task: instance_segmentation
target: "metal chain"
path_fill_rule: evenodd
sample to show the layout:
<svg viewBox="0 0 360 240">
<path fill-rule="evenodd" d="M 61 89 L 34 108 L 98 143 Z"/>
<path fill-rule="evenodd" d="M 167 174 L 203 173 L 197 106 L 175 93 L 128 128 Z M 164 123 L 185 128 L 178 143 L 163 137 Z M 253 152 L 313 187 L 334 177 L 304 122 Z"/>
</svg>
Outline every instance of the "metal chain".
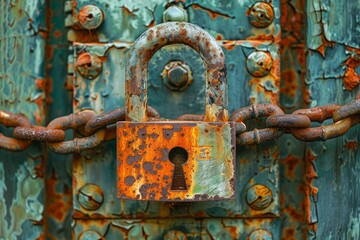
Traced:
<svg viewBox="0 0 360 240">
<path fill-rule="evenodd" d="M 290 133 L 298 140 L 307 142 L 325 140 L 338 137 L 344 134 L 353 126 L 360 122 L 360 99 L 357 99 L 343 106 L 335 105 L 328 105 L 306 109 L 301 109 L 297 110 L 291 114 L 285 114 L 278 106 L 271 104 L 256 104 L 236 110 L 231 115 L 229 120 L 236 122 L 237 144 L 241 145 L 258 144 L 279 138 L 283 133 Z M 12 151 L 23 151 L 30 145 L 31 141 L 37 141 L 46 142 L 49 149 L 55 152 L 62 154 L 77 152 L 96 147 L 100 145 L 105 141 L 109 141 L 116 138 L 116 128 L 114 124 L 119 121 L 124 121 L 126 113 L 124 108 L 119 108 L 112 111 L 98 115 L 94 111 L 87 110 L 57 118 L 50 122 L 47 127 L 31 125 L 30 121 L 22 114 L 13 113 L 0 110 L 0 123 L 6 127 L 14 128 L 13 133 L 14 138 L 7 137 L 0 133 L 0 149 Z M 266 128 L 247 131 L 247 126 L 245 122 L 252 119 L 258 119 L 266 116 Z M 186 114 L 176 118 L 181 121 L 203 121 L 204 117 L 203 115 Z M 147 113 L 150 121 L 157 120 L 163 120 L 155 109 L 149 106 Z M 80 137 L 65 141 L 65 131 L 69 129 L 75 130 Z M 311 122 L 317 122 L 321 123 L 328 119 L 332 119 L 334 123 L 327 125 L 323 125 L 316 127 L 311 127 Z"/>
</svg>

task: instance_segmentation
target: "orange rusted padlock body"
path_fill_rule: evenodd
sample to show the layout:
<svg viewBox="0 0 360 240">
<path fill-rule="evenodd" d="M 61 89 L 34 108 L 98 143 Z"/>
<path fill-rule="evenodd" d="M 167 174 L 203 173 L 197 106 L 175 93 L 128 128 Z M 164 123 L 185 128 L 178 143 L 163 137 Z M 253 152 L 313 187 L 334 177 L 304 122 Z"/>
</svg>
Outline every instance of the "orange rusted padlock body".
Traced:
<svg viewBox="0 0 360 240">
<path fill-rule="evenodd" d="M 199 201 L 229 199 L 233 199 L 235 192 L 235 126 L 233 122 L 177 122 L 146 122 L 142 123 L 132 122 L 117 122 L 117 129 L 117 180 L 118 197 L 126 199 L 169 201 Z M 170 161 L 171 156 L 170 151 L 175 148 L 186 150 L 186 162 L 179 166 L 182 172 L 175 174 L 175 164 Z M 184 186 L 174 189 L 174 181 L 180 182 L 174 179 L 174 175 L 183 175 Z"/>
</svg>

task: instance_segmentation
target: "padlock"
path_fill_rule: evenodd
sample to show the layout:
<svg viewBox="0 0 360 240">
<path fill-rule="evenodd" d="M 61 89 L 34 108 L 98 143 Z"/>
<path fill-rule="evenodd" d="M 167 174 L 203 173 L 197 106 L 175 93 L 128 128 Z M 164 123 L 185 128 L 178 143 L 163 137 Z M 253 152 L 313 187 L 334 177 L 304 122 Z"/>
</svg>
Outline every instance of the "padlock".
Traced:
<svg viewBox="0 0 360 240">
<path fill-rule="evenodd" d="M 122 199 L 165 201 L 201 201 L 231 199 L 235 198 L 235 122 L 228 122 L 227 97 L 227 80 L 224 54 L 221 48 L 210 34 L 199 27 L 189 23 L 169 22 L 152 27 L 141 35 L 134 44 L 127 63 L 126 72 L 126 122 L 117 122 L 117 196 Z M 147 99 L 148 62 L 156 51 L 165 45 L 184 43 L 199 53 L 206 67 L 206 106 L 205 121 L 156 121 L 148 122 L 146 117 Z"/>
</svg>

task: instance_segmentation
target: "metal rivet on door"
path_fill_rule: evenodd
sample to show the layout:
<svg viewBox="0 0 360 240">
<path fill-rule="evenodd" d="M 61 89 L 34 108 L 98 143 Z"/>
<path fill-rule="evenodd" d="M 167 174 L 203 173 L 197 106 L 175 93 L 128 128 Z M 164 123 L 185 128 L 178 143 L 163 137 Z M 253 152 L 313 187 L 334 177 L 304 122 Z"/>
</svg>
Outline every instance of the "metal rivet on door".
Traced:
<svg viewBox="0 0 360 240">
<path fill-rule="evenodd" d="M 87 184 L 85 185 L 79 189 L 77 197 L 78 201 L 82 207 L 88 210 L 95 210 L 99 208 L 102 204 L 104 200 L 104 195 L 102 189 L 98 186 L 94 184 Z"/>
<path fill-rule="evenodd" d="M 254 26 L 260 28 L 264 28 L 268 26 L 273 22 L 274 16 L 274 12 L 273 8 L 269 3 L 261 2 L 257 2 L 251 6 L 247 13 L 250 23 Z"/>
<path fill-rule="evenodd" d="M 165 10 L 163 14 L 163 22 L 187 22 L 188 20 L 188 18 L 186 10 L 179 6 L 173 5 L 172 5 Z"/>
<path fill-rule="evenodd" d="M 262 229 L 258 229 L 254 231 L 250 233 L 250 234 L 247 238 L 247 240 L 272 240 L 273 238 L 272 239 L 272 235 L 269 231 Z"/>
<path fill-rule="evenodd" d="M 98 28 L 102 23 L 104 19 L 104 15 L 101 9 L 98 7 L 94 5 L 87 5 L 83 7 L 82 7 L 79 12 L 78 15 L 78 20 L 81 26 L 86 29 L 89 30 L 93 30 Z"/>
<path fill-rule="evenodd" d="M 101 234 L 97 232 L 92 230 L 88 230 L 90 231 L 86 231 L 82 233 L 81 234 L 78 239 L 81 240 L 101 240 L 106 239 L 100 235 Z"/>
<path fill-rule="evenodd" d="M 247 204 L 252 208 L 256 210 L 263 210 L 267 208 L 272 202 L 273 200 L 272 193 L 271 189 L 264 185 L 260 184 L 258 184 L 251 186 L 247 191 L 246 198 Z"/>
<path fill-rule="evenodd" d="M 256 77 L 263 77 L 269 74 L 271 70 L 273 63 L 272 57 L 271 56 L 268 52 L 260 51 L 256 51 L 254 52 L 253 52 L 247 57 L 246 64 L 247 71 L 253 76 Z"/>
<path fill-rule="evenodd" d="M 101 73 L 102 69 L 102 63 L 101 59 L 97 56 L 89 53 L 81 53 L 78 57 L 75 67 L 76 70 L 84 77 L 90 80 L 94 79 Z"/>
</svg>

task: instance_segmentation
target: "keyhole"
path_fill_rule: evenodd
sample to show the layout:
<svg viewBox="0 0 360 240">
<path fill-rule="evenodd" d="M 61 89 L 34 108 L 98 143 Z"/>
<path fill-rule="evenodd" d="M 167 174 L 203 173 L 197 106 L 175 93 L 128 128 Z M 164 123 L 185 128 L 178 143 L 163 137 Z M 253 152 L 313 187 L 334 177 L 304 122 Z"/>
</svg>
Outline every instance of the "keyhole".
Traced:
<svg viewBox="0 0 360 240">
<path fill-rule="evenodd" d="M 180 147 L 175 147 L 170 150 L 169 154 L 169 158 L 170 162 L 174 165 L 174 170 L 172 182 L 171 186 L 171 190 L 180 190 L 185 191 L 187 190 L 185 178 L 182 165 L 187 162 L 188 158 L 188 154 L 186 150 L 184 148 Z"/>
</svg>

